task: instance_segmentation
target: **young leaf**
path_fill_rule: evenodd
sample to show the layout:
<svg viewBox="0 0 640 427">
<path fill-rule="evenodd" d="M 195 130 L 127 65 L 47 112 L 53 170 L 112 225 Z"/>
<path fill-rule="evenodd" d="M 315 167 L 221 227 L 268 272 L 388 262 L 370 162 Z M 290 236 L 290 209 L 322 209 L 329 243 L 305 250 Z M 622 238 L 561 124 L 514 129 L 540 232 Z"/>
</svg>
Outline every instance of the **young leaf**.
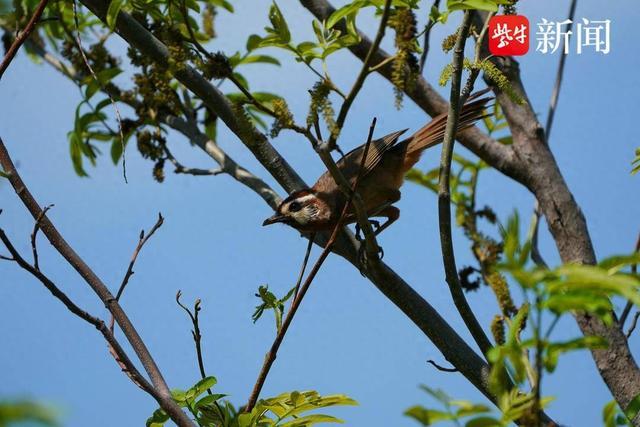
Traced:
<svg viewBox="0 0 640 427">
<path fill-rule="evenodd" d="M 121 10 L 125 4 L 127 0 L 112 0 L 109 5 L 107 12 L 106 19 L 108 27 L 113 31 L 115 27 L 118 15 Z"/>
<path fill-rule="evenodd" d="M 166 422 L 170 419 L 169 415 L 162 409 L 158 409 L 153 412 L 151 417 L 147 419 L 146 423 L 146 427 L 160 427 L 164 426 Z"/>
</svg>

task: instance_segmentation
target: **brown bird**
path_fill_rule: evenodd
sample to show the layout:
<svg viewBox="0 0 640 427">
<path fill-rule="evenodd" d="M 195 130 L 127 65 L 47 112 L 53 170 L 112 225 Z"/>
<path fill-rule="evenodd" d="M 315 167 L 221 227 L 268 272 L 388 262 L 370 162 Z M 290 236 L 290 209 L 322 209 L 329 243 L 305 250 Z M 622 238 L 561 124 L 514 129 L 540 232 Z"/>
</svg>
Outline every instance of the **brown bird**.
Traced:
<svg viewBox="0 0 640 427">
<path fill-rule="evenodd" d="M 418 161 L 424 150 L 442 142 L 444 136 L 447 119 L 447 114 L 440 114 L 412 136 L 400 142 L 399 138 L 406 130 L 395 132 L 371 142 L 363 168 L 357 191 L 360 195 L 369 218 L 375 217 L 386 218 L 385 223 L 380 226 L 377 221 L 371 220 L 372 224 L 377 225 L 376 236 L 399 218 L 400 212 L 393 204 L 401 198 L 400 188 L 404 181 L 404 176 Z M 263 226 L 275 223 L 284 223 L 302 232 L 332 231 L 335 226 L 348 200 L 327 170 L 311 188 L 296 191 L 280 203 L 275 214 L 264 221 Z M 487 91 L 482 91 L 471 96 L 461 110 L 458 131 L 463 130 L 473 125 L 475 121 L 485 116 L 484 108 L 490 97 L 476 99 Z M 359 173 L 366 143 L 350 151 L 336 164 L 352 187 Z M 352 205 L 347 212 L 345 224 L 356 222 L 355 212 Z"/>
</svg>

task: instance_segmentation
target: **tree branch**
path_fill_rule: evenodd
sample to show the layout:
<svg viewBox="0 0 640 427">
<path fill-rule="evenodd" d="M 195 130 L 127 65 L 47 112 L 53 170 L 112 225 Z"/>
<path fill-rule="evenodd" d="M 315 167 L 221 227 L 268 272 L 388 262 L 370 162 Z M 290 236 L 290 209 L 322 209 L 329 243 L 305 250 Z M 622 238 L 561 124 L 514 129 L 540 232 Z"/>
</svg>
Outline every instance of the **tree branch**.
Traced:
<svg viewBox="0 0 640 427">
<path fill-rule="evenodd" d="M 34 219 L 40 218 L 40 228 L 51 244 L 80 275 L 98 296 L 112 314 L 143 365 L 157 393 L 160 405 L 179 426 L 193 426 L 192 422 L 173 400 L 169 389 L 158 367 L 142 339 L 124 311 L 109 290 L 93 271 L 65 240 L 48 218 L 33 197 L 19 175 L 2 140 L 0 138 L 0 164 L 7 175 L 14 190 Z"/>
<path fill-rule="evenodd" d="M 142 376 L 119 343 L 110 329 L 106 327 L 104 321 L 90 314 L 78 306 L 43 273 L 36 267 L 29 264 L 17 251 L 4 231 L 0 227 L 0 239 L 12 256 L 12 260 L 42 283 L 56 299 L 63 303 L 68 310 L 73 314 L 92 325 L 101 333 L 107 342 L 112 354 L 122 369 L 132 380 L 138 386 L 153 397 L 159 402 L 159 397 L 151 384 Z"/>
<path fill-rule="evenodd" d="M 28 38 L 35 28 L 41 17 L 48 2 L 48 0 L 40 0 L 33 14 L 24 30 L 20 32 L 7 51 L 0 65 L 0 81 L 4 73 L 9 66 L 22 45 Z"/>
<path fill-rule="evenodd" d="M 517 170 L 513 153 L 511 147 L 499 143 L 481 131 L 476 127 L 472 127 L 458 134 L 457 139 L 467 148 L 498 170 L 511 177 Z M 420 74 L 416 79 L 415 84 L 408 88 L 406 94 L 422 109 L 432 117 L 448 111 L 448 104 Z M 336 9 L 326 0 L 300 0 L 301 4 L 307 9 L 320 21 L 326 20 Z M 384 63 L 384 66 L 376 67 L 376 71 L 389 81 L 392 82 L 392 63 L 390 55 L 378 47 L 373 57 L 373 63 L 378 64 Z M 372 45 L 371 40 L 361 32 L 357 32 L 362 40 L 357 44 L 349 47 L 350 51 L 359 59 L 364 60 Z M 335 25 L 341 31 L 346 31 L 345 24 L 341 22 Z"/>
<path fill-rule="evenodd" d="M 438 193 L 438 204 L 440 235 L 441 246 L 446 279 L 454 302 L 466 325 L 483 354 L 487 354 L 492 345 L 470 307 L 467 301 L 458 277 L 452 238 L 451 211 L 450 182 L 450 173 L 456 130 L 458 126 L 461 103 L 460 94 L 464 55 L 464 48 L 471 24 L 472 18 L 470 11 L 465 11 L 462 23 L 459 29 L 453 53 L 453 69 L 451 81 L 451 89 L 449 109 L 442 148 L 440 167 Z"/>
<path fill-rule="evenodd" d="M 529 101 L 520 76 L 519 65 L 512 57 L 494 57 L 490 59 L 508 78 L 513 91 L 526 102 L 522 104 L 515 103 L 509 96 L 502 92 L 489 81 L 503 110 L 512 133 L 514 143 L 510 145 L 516 160 L 516 168 L 509 174 L 531 191 L 537 199 L 563 263 L 578 263 L 592 265 L 596 263 L 596 257 L 584 215 L 572 194 L 546 142 L 545 133 Z M 599 318 L 580 313 L 574 315 L 584 336 L 594 335 L 604 338 L 609 344 L 608 348 L 591 351 L 598 370 L 618 404 L 624 409 L 640 392 L 640 371 L 629 348 L 627 340 L 616 320 L 612 326 L 605 325 Z M 484 15 L 476 12 L 476 22 L 482 20 Z M 634 419 L 635 424 L 640 425 L 640 415 Z M 488 49 L 484 44 L 482 50 Z"/>
<path fill-rule="evenodd" d="M 245 412 L 251 412 L 256 403 L 269 372 L 276 358 L 278 350 L 301 302 L 322 265 L 331 251 L 338 235 L 341 230 L 351 204 L 357 193 L 358 184 L 361 179 L 367 152 L 372 141 L 376 120 L 374 119 L 371 125 L 360 167 L 359 172 L 353 184 L 346 203 L 336 224 L 325 246 L 318 259 L 312 268 L 304 283 L 296 293 L 296 295 L 269 351 L 265 357 L 265 361 L 259 375 L 245 408 Z"/>
<path fill-rule="evenodd" d="M 370 72 L 370 68 L 374 54 L 378 49 L 381 42 L 384 37 L 387 24 L 390 14 L 391 0 L 386 0 L 384 5 L 379 27 L 373 42 L 363 62 L 362 67 L 354 83 L 352 88 L 342 104 L 336 121 L 337 133 L 331 133 L 328 143 L 330 150 L 336 145 L 337 139 L 344 125 L 347 115 L 352 104 L 357 96 Z"/>
</svg>

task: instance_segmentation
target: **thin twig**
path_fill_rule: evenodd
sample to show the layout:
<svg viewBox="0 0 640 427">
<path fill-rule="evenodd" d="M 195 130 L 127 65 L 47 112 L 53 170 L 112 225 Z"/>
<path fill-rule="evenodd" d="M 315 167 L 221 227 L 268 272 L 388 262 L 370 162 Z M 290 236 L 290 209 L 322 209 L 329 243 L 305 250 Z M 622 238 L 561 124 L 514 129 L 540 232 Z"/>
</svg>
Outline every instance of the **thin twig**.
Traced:
<svg viewBox="0 0 640 427">
<path fill-rule="evenodd" d="M 122 308 L 104 283 L 66 241 L 46 215 L 42 215 L 40 225 L 42 231 L 52 245 L 79 274 L 98 296 L 112 314 L 138 357 L 149 377 L 158 396 L 159 404 L 179 426 L 193 426 L 194 424 L 172 399 L 170 390 L 159 368 L 150 353 L 145 343 Z M 40 217 L 42 210 L 20 177 L 1 138 L 0 139 L 0 165 L 5 172 L 16 194 L 28 210 L 34 219 Z"/>
<path fill-rule="evenodd" d="M 51 204 L 51 205 L 45 207 L 40 215 L 39 215 L 34 224 L 33 230 L 31 234 L 31 244 L 34 262 L 33 265 L 36 270 L 39 270 L 39 260 L 37 248 L 37 234 L 40 229 L 40 222 L 43 216 L 46 215 L 47 211 L 55 205 Z"/>
<path fill-rule="evenodd" d="M 386 0 L 377 33 L 373 42 L 364 60 L 360 71 L 349 93 L 342 104 L 336 122 L 336 126 L 337 132 L 330 134 L 328 142 L 329 150 L 335 147 L 338 136 L 343 127 L 350 108 L 362 87 L 367 77 L 371 72 L 370 68 L 374 55 L 377 51 L 384 36 L 387 24 L 390 14 L 392 0 Z"/>
<path fill-rule="evenodd" d="M 453 373 L 454 372 L 459 372 L 457 368 L 453 367 L 454 368 L 450 368 L 444 367 L 438 364 L 433 360 L 429 359 L 431 360 L 427 360 L 427 362 L 434 366 L 436 369 L 440 371 Z"/>
<path fill-rule="evenodd" d="M 463 68 L 464 48 L 471 23 L 472 16 L 470 11 L 465 11 L 462 23 L 458 33 L 454 49 L 452 66 L 453 70 L 451 81 L 450 103 L 442 150 L 440 165 L 438 200 L 439 223 L 441 246 L 446 277 L 453 300 L 466 325 L 483 354 L 486 356 L 492 345 L 479 323 L 468 303 L 460 284 L 456 265 L 452 239 L 450 177 L 452 157 L 461 106 L 460 101 L 461 82 Z"/>
<path fill-rule="evenodd" d="M 179 289 L 176 296 L 176 302 L 188 315 L 191 320 L 193 326 L 192 335 L 195 344 L 198 367 L 202 379 L 206 379 L 206 373 L 203 360 L 203 354 L 201 344 L 202 335 L 201 334 L 199 324 L 199 313 L 201 310 L 201 299 L 196 299 L 193 311 L 181 303 L 180 299 L 182 294 Z M 210 396 L 212 394 L 211 390 L 207 388 L 207 392 Z"/>
<path fill-rule="evenodd" d="M 295 300 L 297 297 L 302 281 L 310 255 L 314 241 L 315 237 L 315 233 L 312 233 L 308 239 L 308 243 L 303 261 L 295 287 L 293 298 Z"/>
<path fill-rule="evenodd" d="M 640 317 L 640 311 L 637 311 L 634 316 L 631 324 L 626 334 L 626 338 L 629 339 L 636 327 L 638 322 L 638 318 Z"/>
<path fill-rule="evenodd" d="M 225 172 L 222 168 L 204 169 L 186 167 L 183 165 L 175 158 L 166 145 L 164 145 L 163 149 L 165 152 L 166 159 L 172 163 L 174 167 L 174 173 L 179 174 L 186 174 L 196 176 L 216 176 Z"/>
<path fill-rule="evenodd" d="M 419 73 L 422 74 L 423 72 L 429 50 L 430 46 L 430 34 L 432 29 L 436 22 L 430 19 L 431 11 L 433 9 L 439 9 L 440 0 L 435 0 L 430 11 L 429 9 L 428 15 L 429 21 L 426 25 L 424 33 L 423 44 L 423 51 L 420 58 L 419 65 Z"/>
<path fill-rule="evenodd" d="M 29 264 L 19 253 L 15 248 L 4 231 L 0 227 L 0 239 L 12 256 L 12 260 L 16 262 L 19 266 L 40 281 L 51 293 L 54 297 L 64 304 L 69 311 L 80 318 L 96 327 L 96 328 L 103 336 L 107 342 L 111 353 L 124 372 L 131 378 L 133 382 L 156 399 L 159 399 L 157 393 L 151 384 L 143 377 L 129 358 L 114 336 L 112 332 L 105 324 L 102 320 L 90 314 L 78 306 L 43 273 L 37 268 Z"/>
<path fill-rule="evenodd" d="M 342 227 L 357 190 L 364 166 L 364 161 L 365 157 L 363 155 L 358 175 L 355 180 L 351 189 L 350 195 L 332 232 L 324 248 L 299 291 L 293 300 L 290 308 L 275 338 L 269 351 L 265 356 L 265 360 L 245 408 L 245 412 L 251 412 L 256 403 L 269 372 L 277 356 L 277 352 L 296 313 L 305 295 L 323 263 L 331 251 L 333 245 Z M 371 126 L 365 148 L 365 152 L 368 150 L 371 143 L 376 121 L 374 118 Z"/>
<path fill-rule="evenodd" d="M 559 62 L 554 87 L 552 91 L 545 129 L 545 136 L 548 144 L 550 138 L 550 134 L 558 102 L 563 76 L 566 59 L 569 55 L 566 55 L 562 49 L 559 53 Z M 567 38 L 566 42 L 569 43 L 571 37 L 574 17 L 577 3 L 577 0 L 572 0 L 570 6 L 568 17 L 569 22 L 566 30 Z"/>
<path fill-rule="evenodd" d="M 0 81 L 4 73 L 9 66 L 22 45 L 28 38 L 33 31 L 40 20 L 40 18 L 49 0 L 40 0 L 32 16 L 23 31 L 19 33 L 7 51 L 0 65 Z"/>
<path fill-rule="evenodd" d="M 628 301 L 623 310 L 620 317 L 619 322 L 619 326 L 621 330 L 623 330 L 627 318 L 634 304 L 630 301 Z M 634 250 L 635 253 L 640 253 L 640 233 L 637 238 Z M 637 264 L 633 264 L 631 267 L 631 273 L 636 276 L 637 273 Z M 631 334 L 628 332 L 629 336 Z"/>
<path fill-rule="evenodd" d="M 564 49 L 558 54 L 560 55 L 555 82 L 551 95 L 550 102 L 545 129 L 545 138 L 547 145 L 549 145 L 550 135 L 557 106 L 563 77 L 566 59 L 568 55 L 564 54 Z M 544 260 L 539 250 L 538 243 L 539 225 L 541 214 L 540 204 L 537 198 L 534 204 L 532 222 L 533 226 L 531 256 L 534 263 L 543 268 L 547 268 L 547 264 Z M 577 0 L 572 0 L 570 7 L 568 16 L 569 22 L 567 29 L 567 38 L 566 43 L 569 43 L 572 34 L 573 20 L 577 3 Z"/>
<path fill-rule="evenodd" d="M 129 264 L 120 286 L 115 297 L 117 301 L 119 301 L 128 283 L 130 278 L 134 273 L 133 268 L 140 252 L 143 247 L 147 242 L 159 228 L 163 225 L 164 221 L 164 217 L 158 212 L 158 219 L 149 232 L 145 234 L 144 230 L 141 230 L 138 243 L 133 253 Z"/>
</svg>

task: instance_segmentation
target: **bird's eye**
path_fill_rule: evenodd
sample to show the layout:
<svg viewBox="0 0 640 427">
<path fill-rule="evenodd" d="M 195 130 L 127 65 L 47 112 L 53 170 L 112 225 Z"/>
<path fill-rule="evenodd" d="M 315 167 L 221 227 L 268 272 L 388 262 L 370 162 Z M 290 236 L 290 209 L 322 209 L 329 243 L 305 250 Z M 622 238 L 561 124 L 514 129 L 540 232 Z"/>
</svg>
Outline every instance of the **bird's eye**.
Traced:
<svg viewBox="0 0 640 427">
<path fill-rule="evenodd" d="M 301 210 L 302 206 L 299 202 L 295 201 L 289 205 L 289 211 L 292 212 L 297 212 Z"/>
</svg>

